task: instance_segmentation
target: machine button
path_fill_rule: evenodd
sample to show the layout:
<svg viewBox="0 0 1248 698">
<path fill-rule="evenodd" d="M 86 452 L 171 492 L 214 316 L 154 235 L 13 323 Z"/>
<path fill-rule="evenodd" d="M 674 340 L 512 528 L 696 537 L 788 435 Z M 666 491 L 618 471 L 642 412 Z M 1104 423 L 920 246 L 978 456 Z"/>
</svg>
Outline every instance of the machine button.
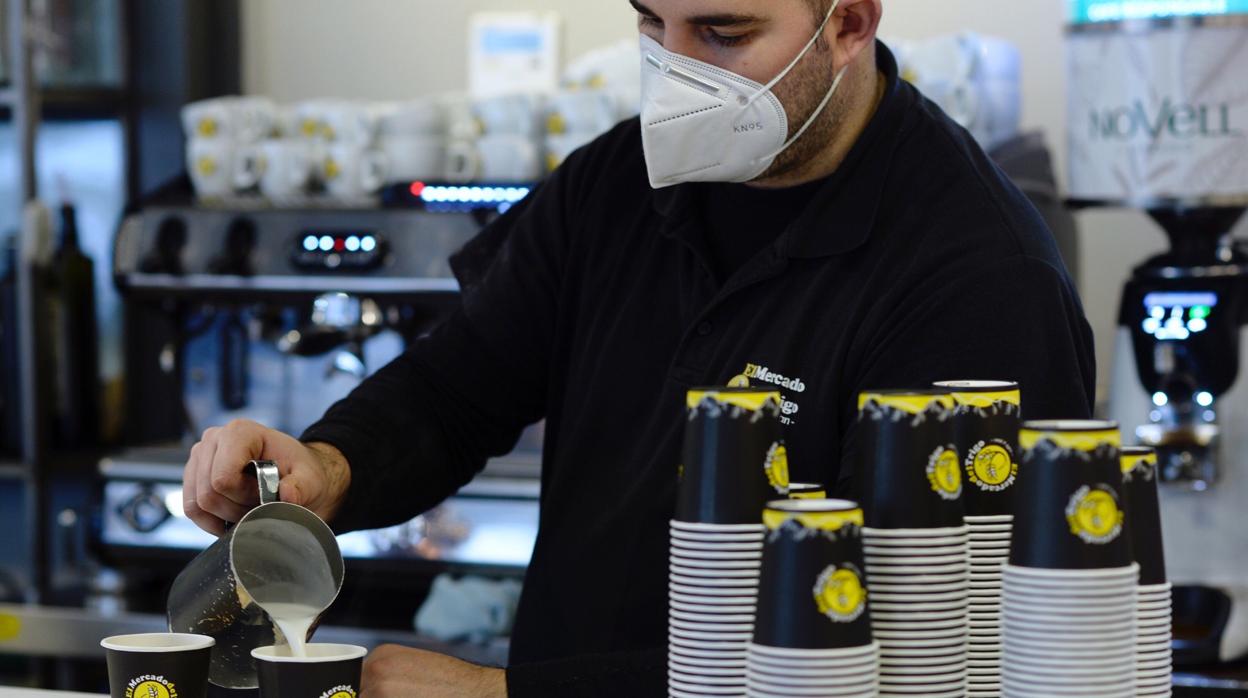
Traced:
<svg viewBox="0 0 1248 698">
<path fill-rule="evenodd" d="M 154 530 L 171 517 L 171 513 L 163 501 L 150 487 L 146 487 L 119 507 L 118 514 L 136 531 L 142 533 L 148 533 Z"/>
</svg>

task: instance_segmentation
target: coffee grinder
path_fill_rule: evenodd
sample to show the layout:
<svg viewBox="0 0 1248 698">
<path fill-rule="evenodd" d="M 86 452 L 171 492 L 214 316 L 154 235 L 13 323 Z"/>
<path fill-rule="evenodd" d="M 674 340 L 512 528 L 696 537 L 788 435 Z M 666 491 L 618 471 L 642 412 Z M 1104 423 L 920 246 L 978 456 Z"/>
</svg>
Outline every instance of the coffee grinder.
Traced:
<svg viewBox="0 0 1248 698">
<path fill-rule="evenodd" d="M 1248 364 L 1248 343 L 1240 339 L 1248 322 L 1248 247 L 1230 236 L 1248 205 L 1248 102 L 1244 98 L 1242 71 L 1248 63 L 1248 15 L 1205 3 L 1136 3 L 1102 0 L 1073 1 L 1067 30 L 1070 193 L 1079 205 L 1121 206 L 1143 210 L 1166 232 L 1170 249 L 1137 265 L 1123 289 L 1112 365 L 1109 416 L 1120 423 L 1124 443 L 1154 446 L 1159 453 L 1160 492 L 1167 573 L 1174 586 L 1174 658 L 1177 666 L 1226 662 L 1248 655 L 1248 537 L 1242 522 L 1248 500 L 1248 381 L 1240 378 Z"/>
</svg>

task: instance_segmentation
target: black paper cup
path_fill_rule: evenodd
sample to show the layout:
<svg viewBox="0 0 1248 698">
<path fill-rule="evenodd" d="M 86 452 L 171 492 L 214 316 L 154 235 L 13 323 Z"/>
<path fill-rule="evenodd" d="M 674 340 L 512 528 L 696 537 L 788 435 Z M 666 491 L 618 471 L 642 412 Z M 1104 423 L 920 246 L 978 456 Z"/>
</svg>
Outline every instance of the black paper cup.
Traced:
<svg viewBox="0 0 1248 698">
<path fill-rule="evenodd" d="M 1158 492 L 1158 472 L 1157 457 L 1154 449 L 1143 447 L 1123 447 L 1121 451 L 1127 529 L 1134 559 L 1140 564 L 1140 585 L 1157 585 L 1166 583 L 1166 573 Z"/>
<path fill-rule="evenodd" d="M 780 419 L 780 392 L 741 388 L 706 388 L 688 391 L 683 453 L 676 514 L 677 521 L 722 524 L 755 523 L 761 510 L 768 500 L 787 495 L 789 483 L 787 455 L 782 439 Z"/>
<path fill-rule="evenodd" d="M 211 652 L 216 640 L 204 635 L 177 633 L 148 633 L 116 636 L 103 639 L 100 644 L 106 651 L 111 698 L 206 698 L 208 689 L 208 677 Z"/>
<path fill-rule="evenodd" d="M 871 643 L 871 636 L 861 532 L 863 512 L 854 501 L 834 500 L 782 500 L 768 503 L 762 518 L 768 530 L 759 580 L 758 608 L 753 643 L 764 646 L 801 649 L 826 649 L 863 646 Z"/>
<path fill-rule="evenodd" d="M 252 651 L 252 655 L 257 661 L 260 694 L 261 698 L 290 698 L 298 696 L 333 698 L 355 698 L 359 693 L 363 660 L 367 652 L 366 648 L 354 645 L 311 643 L 306 646 L 306 657 L 293 657 L 288 646 L 263 646 Z"/>
<path fill-rule="evenodd" d="M 884 529 L 911 529 L 963 526 L 962 493 L 964 489 L 960 458 L 953 440 L 952 426 L 953 398 L 946 392 L 934 390 L 872 391 L 860 394 L 856 442 L 850 458 L 856 481 L 860 489 L 868 527 Z"/>
<path fill-rule="evenodd" d="M 964 482 L 963 502 L 967 517 L 1013 514 L 1013 486 L 1017 479 L 1020 456 L 1018 442 L 1021 408 L 1020 388 L 1015 382 L 962 380 L 937 382 L 935 388 L 949 391 L 955 402 L 953 421 L 953 440 L 962 459 Z"/>
<path fill-rule="evenodd" d="M 1125 533 L 1118 427 L 1114 422 L 1091 420 L 1025 422 L 1020 435 L 1023 458 L 1015 500 L 1016 513 L 1009 564 L 1020 567 L 1079 570 L 1127 567 L 1132 563 L 1128 539 Z"/>
</svg>

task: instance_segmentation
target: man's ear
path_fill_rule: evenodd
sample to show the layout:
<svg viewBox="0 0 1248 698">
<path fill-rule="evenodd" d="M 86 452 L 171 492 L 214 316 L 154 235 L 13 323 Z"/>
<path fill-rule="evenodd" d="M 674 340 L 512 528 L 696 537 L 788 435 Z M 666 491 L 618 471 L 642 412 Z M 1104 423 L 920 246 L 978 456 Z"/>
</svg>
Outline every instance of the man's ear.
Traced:
<svg viewBox="0 0 1248 698">
<path fill-rule="evenodd" d="M 882 16 L 881 0 L 841 0 L 824 32 L 826 39 L 835 46 L 835 67 L 839 69 L 854 62 L 863 51 L 873 46 Z"/>
</svg>

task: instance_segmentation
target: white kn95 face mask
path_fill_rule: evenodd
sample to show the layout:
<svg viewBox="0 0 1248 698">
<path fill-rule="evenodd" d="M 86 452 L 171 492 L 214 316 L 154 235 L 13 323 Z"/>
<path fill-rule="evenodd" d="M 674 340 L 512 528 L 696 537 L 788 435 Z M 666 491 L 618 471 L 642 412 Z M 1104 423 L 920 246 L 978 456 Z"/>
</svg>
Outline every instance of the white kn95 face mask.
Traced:
<svg viewBox="0 0 1248 698">
<path fill-rule="evenodd" d="M 839 70 L 822 102 L 798 132 L 786 140 L 789 122 L 783 105 L 771 89 L 812 49 L 840 2 L 835 0 L 815 34 L 793 61 L 765 86 L 728 70 L 666 50 L 649 36 L 641 36 L 642 105 L 641 122 L 644 154 L 651 185 L 656 189 L 686 182 L 748 182 L 766 172 L 777 156 L 799 139 L 824 110 L 844 77 L 848 65 Z"/>
</svg>

